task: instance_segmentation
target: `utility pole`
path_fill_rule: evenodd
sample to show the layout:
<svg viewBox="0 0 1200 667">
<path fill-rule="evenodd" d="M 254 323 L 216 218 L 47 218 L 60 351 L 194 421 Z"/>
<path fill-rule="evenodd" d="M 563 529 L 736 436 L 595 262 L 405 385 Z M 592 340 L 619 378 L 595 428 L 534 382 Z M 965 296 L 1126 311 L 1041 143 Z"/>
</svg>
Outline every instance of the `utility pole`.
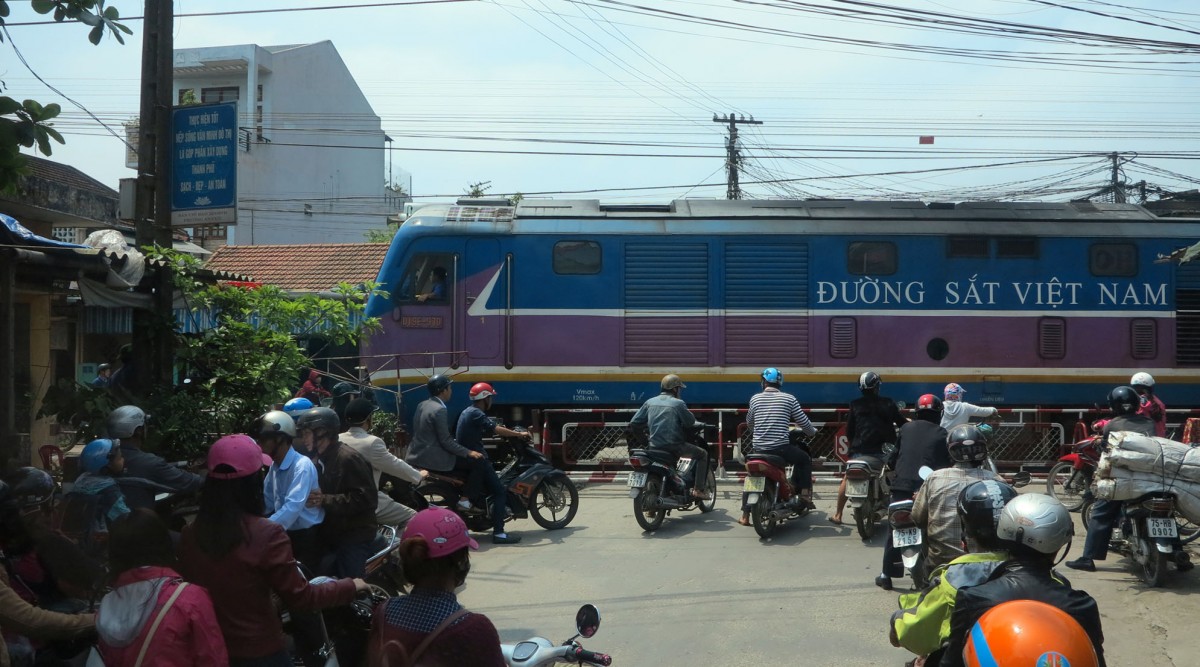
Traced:
<svg viewBox="0 0 1200 667">
<path fill-rule="evenodd" d="M 173 102 L 173 3 L 169 0 L 145 0 L 140 106 L 136 211 L 137 246 L 157 245 L 163 248 L 172 248 L 171 203 L 171 118 Z M 169 336 L 151 336 L 149 321 L 168 322 L 173 319 L 173 287 L 169 269 L 158 267 L 154 281 L 153 313 L 135 325 L 134 339 L 138 357 L 148 362 L 142 367 L 138 381 L 143 390 L 152 384 L 168 384 L 172 381 L 173 347 Z"/>
<path fill-rule="evenodd" d="M 1111 187 L 1115 203 L 1126 203 L 1126 196 L 1122 184 L 1119 179 L 1119 155 L 1116 151 L 1110 154 L 1112 164 Z"/>
<path fill-rule="evenodd" d="M 744 116 L 736 117 L 732 112 L 725 117 L 713 116 L 713 123 L 728 123 L 728 135 L 726 141 L 727 199 L 732 200 L 741 199 L 742 195 L 739 183 L 739 175 L 741 158 L 737 141 L 737 124 L 743 124 L 762 125 L 761 121 L 754 120 L 752 116 L 748 120 Z"/>
</svg>

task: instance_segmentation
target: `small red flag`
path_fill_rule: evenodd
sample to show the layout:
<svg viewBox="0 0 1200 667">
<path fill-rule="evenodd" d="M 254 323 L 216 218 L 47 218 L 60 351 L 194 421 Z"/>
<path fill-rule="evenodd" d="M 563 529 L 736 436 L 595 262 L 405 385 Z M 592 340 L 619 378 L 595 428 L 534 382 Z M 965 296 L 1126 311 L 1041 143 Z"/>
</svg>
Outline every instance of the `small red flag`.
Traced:
<svg viewBox="0 0 1200 667">
<path fill-rule="evenodd" d="M 934 144 L 934 136 L 926 135 L 919 137 L 919 144 Z"/>
</svg>

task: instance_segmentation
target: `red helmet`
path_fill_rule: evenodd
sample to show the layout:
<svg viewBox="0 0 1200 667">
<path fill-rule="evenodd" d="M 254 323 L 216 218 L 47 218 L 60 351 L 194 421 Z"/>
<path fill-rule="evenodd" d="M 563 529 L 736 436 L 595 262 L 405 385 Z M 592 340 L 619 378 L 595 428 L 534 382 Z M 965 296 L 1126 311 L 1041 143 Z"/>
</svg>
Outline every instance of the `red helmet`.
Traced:
<svg viewBox="0 0 1200 667">
<path fill-rule="evenodd" d="M 920 411 L 924 410 L 940 414 L 943 410 L 943 401 L 931 393 L 920 396 L 917 402 L 916 410 Z"/>
<path fill-rule="evenodd" d="M 480 382 L 473 385 L 469 391 L 469 396 L 470 400 L 475 401 L 485 399 L 489 397 L 497 395 L 497 393 L 490 384 L 484 382 Z"/>
</svg>

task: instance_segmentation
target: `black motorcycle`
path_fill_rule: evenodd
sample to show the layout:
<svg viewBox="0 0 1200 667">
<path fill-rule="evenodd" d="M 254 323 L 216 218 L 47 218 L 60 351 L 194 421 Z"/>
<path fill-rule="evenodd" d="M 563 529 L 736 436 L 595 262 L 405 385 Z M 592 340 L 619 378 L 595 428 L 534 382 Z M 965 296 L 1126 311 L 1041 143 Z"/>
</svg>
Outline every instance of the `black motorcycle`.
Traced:
<svg viewBox="0 0 1200 667">
<path fill-rule="evenodd" d="M 565 472 L 555 467 L 548 457 L 523 438 L 504 438 L 498 450 L 498 458 L 507 464 L 497 472 L 508 493 L 508 507 L 514 515 L 507 520 L 531 518 L 544 529 L 553 530 L 564 528 L 574 519 L 578 509 L 578 490 Z M 495 503 L 486 503 L 486 507 L 464 511 L 457 505 L 466 479 L 456 473 L 443 473 L 430 471 L 427 478 L 417 486 L 416 491 L 427 504 L 446 508 L 456 512 L 472 531 L 486 531 L 492 527 L 492 515 Z"/>
<path fill-rule="evenodd" d="M 629 462 L 632 469 L 627 482 L 630 496 L 634 501 L 634 517 L 645 532 L 657 530 L 671 511 L 687 511 L 698 509 L 703 513 L 711 512 L 715 508 L 716 490 L 715 462 L 704 436 L 704 430 L 710 426 L 698 423 L 691 431 L 689 441 L 705 450 L 708 457 L 708 467 L 707 480 L 698 488 L 707 492 L 708 498 L 703 500 L 693 497 L 692 492 L 695 474 L 695 462 L 689 457 L 676 458 L 672 453 L 661 450 L 630 447 Z M 635 438 L 639 434 L 630 433 Z"/>
</svg>

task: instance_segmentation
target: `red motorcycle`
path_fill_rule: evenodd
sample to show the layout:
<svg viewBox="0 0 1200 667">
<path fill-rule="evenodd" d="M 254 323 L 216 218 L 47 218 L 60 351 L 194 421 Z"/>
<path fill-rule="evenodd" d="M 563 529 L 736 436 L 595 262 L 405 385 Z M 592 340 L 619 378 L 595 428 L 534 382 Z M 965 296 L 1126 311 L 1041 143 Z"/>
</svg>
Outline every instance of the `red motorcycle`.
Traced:
<svg viewBox="0 0 1200 667">
<path fill-rule="evenodd" d="M 1047 477 L 1047 493 L 1058 500 L 1070 511 L 1078 511 L 1091 497 L 1091 487 L 1095 470 L 1102 452 L 1103 436 L 1098 434 L 1074 444 L 1071 452 L 1063 456 L 1059 460 L 1050 470 Z M 1102 430 L 1104 422 L 1098 422 L 1092 426 L 1094 432 Z"/>
</svg>

